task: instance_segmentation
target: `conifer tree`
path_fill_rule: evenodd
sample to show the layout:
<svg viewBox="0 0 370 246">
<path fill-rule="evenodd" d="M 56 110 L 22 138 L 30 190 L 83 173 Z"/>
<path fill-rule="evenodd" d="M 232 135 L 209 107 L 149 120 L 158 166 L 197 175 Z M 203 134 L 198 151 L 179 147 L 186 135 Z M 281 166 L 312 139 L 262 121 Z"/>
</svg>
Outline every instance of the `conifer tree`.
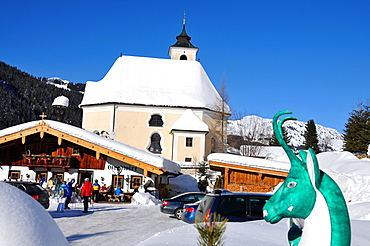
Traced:
<svg viewBox="0 0 370 246">
<path fill-rule="evenodd" d="M 352 110 L 349 117 L 348 121 L 345 125 L 344 133 L 344 139 L 345 143 L 344 150 L 355 153 L 366 153 L 370 142 L 370 106 L 361 102 L 357 105 L 357 109 Z"/>
<path fill-rule="evenodd" d="M 269 142 L 269 146 L 280 146 L 280 144 L 277 140 L 276 135 L 273 133 L 272 137 Z M 290 136 L 289 138 L 285 127 L 282 127 L 283 134 L 284 140 L 285 142 L 289 144 L 290 140 Z"/>
<path fill-rule="evenodd" d="M 202 222 L 196 221 L 195 227 L 198 231 L 199 234 L 198 239 L 198 245 L 201 246 L 220 246 L 224 245 L 224 241 L 225 239 L 224 234 L 226 230 L 226 223 L 229 219 L 221 217 L 219 214 L 212 214 L 208 216 L 210 217 L 205 216 L 204 221 L 205 222 Z"/>
<path fill-rule="evenodd" d="M 208 177 L 207 173 L 208 167 L 208 163 L 204 161 L 200 162 L 199 161 L 198 176 L 198 187 L 200 191 L 206 191 L 208 184 Z"/>
<path fill-rule="evenodd" d="M 309 120 L 306 125 L 306 131 L 304 136 L 305 138 L 305 149 L 312 148 L 316 154 L 320 152 L 318 145 L 318 138 L 315 124 L 314 120 Z"/>
</svg>

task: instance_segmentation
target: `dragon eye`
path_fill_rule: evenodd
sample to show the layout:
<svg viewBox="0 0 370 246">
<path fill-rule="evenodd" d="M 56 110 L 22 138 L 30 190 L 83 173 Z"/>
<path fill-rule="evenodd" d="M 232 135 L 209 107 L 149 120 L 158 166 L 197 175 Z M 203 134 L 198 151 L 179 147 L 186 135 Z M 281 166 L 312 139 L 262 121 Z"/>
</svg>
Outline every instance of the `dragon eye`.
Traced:
<svg viewBox="0 0 370 246">
<path fill-rule="evenodd" d="M 297 183 L 298 182 L 292 181 L 288 183 L 287 186 L 288 188 L 292 188 L 296 187 Z"/>
</svg>

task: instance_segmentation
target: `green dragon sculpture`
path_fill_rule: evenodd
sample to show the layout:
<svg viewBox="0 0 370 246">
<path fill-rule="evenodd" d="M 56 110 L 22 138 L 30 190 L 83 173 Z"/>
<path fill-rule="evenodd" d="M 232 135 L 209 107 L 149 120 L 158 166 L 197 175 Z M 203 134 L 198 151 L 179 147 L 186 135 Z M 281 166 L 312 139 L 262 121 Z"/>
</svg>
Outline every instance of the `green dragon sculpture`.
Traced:
<svg viewBox="0 0 370 246">
<path fill-rule="evenodd" d="M 265 220 L 273 224 L 278 222 L 283 218 L 290 218 L 290 229 L 288 233 L 288 237 L 289 245 L 312 246 L 349 246 L 351 241 L 351 232 L 349 216 L 346 204 L 342 193 L 339 187 L 332 178 L 319 169 L 318 161 L 313 150 L 303 151 L 299 151 L 299 157 L 293 152 L 284 140 L 282 126 L 285 121 L 290 120 L 297 120 L 292 117 L 286 117 L 279 121 L 279 116 L 293 113 L 289 111 L 280 111 L 273 117 L 273 129 L 278 141 L 285 151 L 289 158 L 291 164 L 291 168 L 285 181 L 265 205 L 263 211 Z"/>
</svg>

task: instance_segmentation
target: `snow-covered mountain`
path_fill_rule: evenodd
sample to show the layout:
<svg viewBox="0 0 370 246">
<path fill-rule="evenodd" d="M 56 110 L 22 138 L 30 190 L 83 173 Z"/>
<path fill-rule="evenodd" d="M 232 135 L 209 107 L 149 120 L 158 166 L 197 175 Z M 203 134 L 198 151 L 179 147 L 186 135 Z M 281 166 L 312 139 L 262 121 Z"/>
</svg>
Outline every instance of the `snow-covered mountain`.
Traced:
<svg viewBox="0 0 370 246">
<path fill-rule="evenodd" d="M 254 141 L 264 142 L 263 143 L 268 145 L 268 140 L 272 137 L 273 133 L 272 126 L 272 119 L 266 119 L 258 116 L 253 115 L 247 116 L 239 120 L 228 120 L 227 134 L 230 135 L 247 136 Z M 322 151 L 341 151 L 343 148 L 343 137 L 341 133 L 334 129 L 321 126 L 321 125 L 316 124 L 316 129 L 318 137 L 319 142 L 319 146 Z M 304 144 L 304 137 L 306 122 L 302 122 L 297 120 L 290 120 L 285 122 L 283 126 L 285 127 L 288 136 L 290 140 L 289 144 L 296 149 L 300 149 Z"/>
<path fill-rule="evenodd" d="M 50 78 L 47 78 L 45 83 L 53 85 L 56 87 L 66 90 L 70 91 L 73 90 L 79 91 L 82 94 L 84 94 L 85 86 L 85 84 L 78 83 L 74 83 L 67 80 L 62 79 L 58 77 L 54 77 Z"/>
<path fill-rule="evenodd" d="M 68 86 L 70 82 L 57 77 L 52 77 L 54 78 L 48 78 L 46 83 L 49 84 L 51 84 L 59 88 L 60 88 L 67 90 L 71 90 L 68 87 Z"/>
</svg>

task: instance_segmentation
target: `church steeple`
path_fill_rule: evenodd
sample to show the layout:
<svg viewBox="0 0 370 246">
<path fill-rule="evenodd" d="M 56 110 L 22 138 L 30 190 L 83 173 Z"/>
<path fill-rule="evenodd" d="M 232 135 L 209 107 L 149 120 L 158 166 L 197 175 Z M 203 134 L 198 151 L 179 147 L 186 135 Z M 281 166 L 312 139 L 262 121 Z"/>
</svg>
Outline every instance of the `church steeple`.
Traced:
<svg viewBox="0 0 370 246">
<path fill-rule="evenodd" d="M 177 41 L 174 45 L 170 46 L 169 53 L 168 53 L 171 58 L 171 59 L 180 60 L 192 60 L 192 61 L 196 60 L 196 56 L 198 51 L 198 48 L 196 47 L 190 42 L 191 38 L 186 32 L 186 23 L 185 12 L 184 15 L 182 31 L 177 37 L 176 36 Z"/>
</svg>

